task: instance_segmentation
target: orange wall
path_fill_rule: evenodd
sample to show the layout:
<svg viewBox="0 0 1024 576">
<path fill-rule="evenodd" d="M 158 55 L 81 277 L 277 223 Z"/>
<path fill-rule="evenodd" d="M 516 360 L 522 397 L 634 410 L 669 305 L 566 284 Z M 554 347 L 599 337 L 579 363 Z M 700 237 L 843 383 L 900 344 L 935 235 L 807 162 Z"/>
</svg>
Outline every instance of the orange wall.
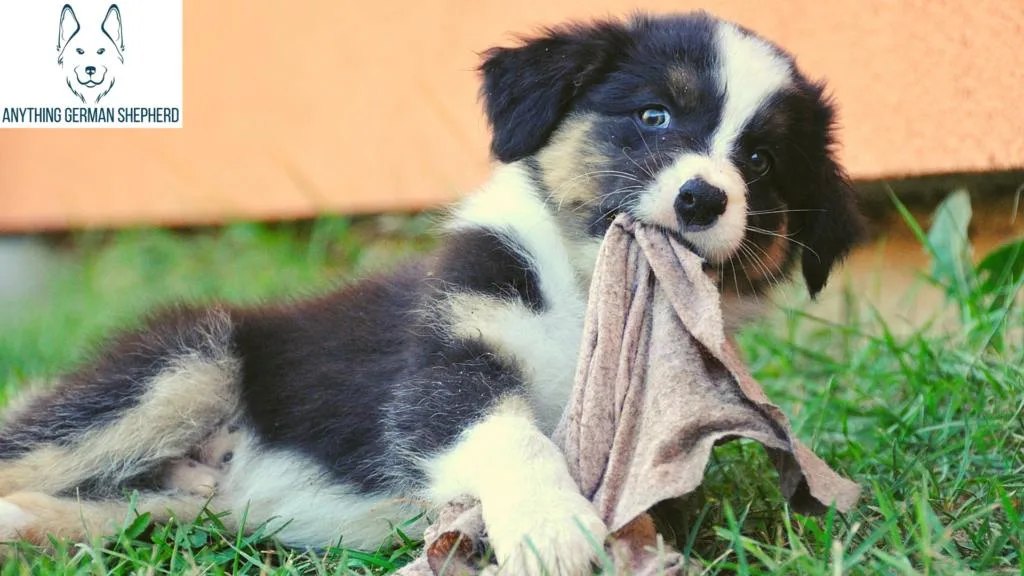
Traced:
<svg viewBox="0 0 1024 576">
<path fill-rule="evenodd" d="M 492 44 L 511 42 L 513 35 L 568 18 L 623 14 L 639 5 L 633 0 L 439 0 L 427 2 L 305 0 L 301 3 L 185 0 L 185 100 L 182 130 L 0 130 L 0 231 L 145 223 L 186 224 L 241 218 L 290 218 L 326 211 L 354 212 L 425 207 L 452 199 L 481 181 L 487 170 L 487 132 L 477 99 L 476 54 Z M 869 178 L 1024 167 L 1024 0 L 875 0 L 708 1 L 641 0 L 639 7 L 660 11 L 703 7 L 749 26 L 795 52 L 806 72 L 829 79 L 841 108 L 843 157 L 855 178 Z"/>
</svg>

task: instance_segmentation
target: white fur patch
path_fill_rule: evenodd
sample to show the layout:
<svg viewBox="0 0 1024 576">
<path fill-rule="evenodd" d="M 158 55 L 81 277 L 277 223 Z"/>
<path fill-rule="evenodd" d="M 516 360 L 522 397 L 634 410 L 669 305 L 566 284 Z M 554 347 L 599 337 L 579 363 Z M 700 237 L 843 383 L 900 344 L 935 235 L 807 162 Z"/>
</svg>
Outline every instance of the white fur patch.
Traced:
<svg viewBox="0 0 1024 576">
<path fill-rule="evenodd" d="M 566 247 L 567 243 L 551 210 L 539 196 L 531 181 L 526 167 L 519 163 L 496 166 L 492 178 L 476 193 L 465 200 L 455 211 L 455 218 L 448 223 L 448 229 L 455 230 L 470 228 L 490 228 L 507 234 L 523 244 L 526 251 L 523 255 L 532 261 L 541 279 L 541 286 L 545 299 L 556 305 L 568 300 L 577 300 L 578 288 L 574 272 L 574 264 Z"/>
<path fill-rule="evenodd" d="M 472 294 L 454 294 L 449 298 L 453 332 L 458 336 L 480 338 L 522 369 L 537 405 L 543 428 L 550 432 L 568 401 L 579 351 L 587 295 L 578 278 L 592 273 L 597 251 L 572 246 L 563 235 L 549 208 L 535 191 L 524 167 L 516 163 L 498 167 L 491 181 L 459 207 L 448 227 L 452 230 L 483 228 L 494 230 L 522 245 L 521 253 L 536 273 L 546 308 L 541 314 L 533 312 L 517 301 L 505 301 Z"/>
<path fill-rule="evenodd" d="M 426 466 L 431 482 L 429 494 L 435 502 L 443 502 L 462 494 L 469 494 L 480 499 L 490 539 L 499 563 L 508 574 L 539 574 L 538 561 L 552 574 L 590 574 L 589 567 L 600 548 L 590 542 L 602 543 L 608 531 L 590 502 L 582 496 L 570 475 L 562 454 L 550 439 L 537 428 L 527 414 L 528 410 L 519 400 L 509 399 L 495 412 L 467 430 L 455 446 Z"/>
<path fill-rule="evenodd" d="M 285 544 L 300 546 L 341 544 L 347 547 L 371 551 L 385 542 L 391 532 L 391 525 L 398 525 L 414 517 L 424 509 L 423 504 L 395 496 L 365 496 L 331 478 L 327 471 L 308 459 L 296 454 L 277 450 L 261 449 L 250 439 L 245 439 L 237 449 L 221 494 L 239 523 L 246 514 L 246 529 L 252 529 L 266 521 L 270 531 Z M 402 530 L 416 538 L 425 526 L 419 524 Z"/>
<path fill-rule="evenodd" d="M 718 80 L 724 95 L 724 107 L 719 125 L 713 137 L 712 155 L 721 158 L 728 158 L 736 141 L 749 121 L 771 96 L 783 90 L 790 85 L 792 72 L 790 64 L 769 45 L 760 39 L 745 34 L 732 24 L 723 21 L 717 28 L 717 41 L 720 64 Z"/>
<path fill-rule="evenodd" d="M 574 377 L 581 335 L 580 325 L 582 318 L 565 318 L 563 314 L 549 312 L 536 314 L 518 301 L 502 300 L 475 294 L 455 294 L 448 297 L 450 305 L 451 328 L 453 335 L 464 338 L 477 338 L 491 347 L 501 358 L 514 362 L 523 372 L 531 391 L 542 427 L 547 433 L 552 431 L 566 404 Z"/>
</svg>

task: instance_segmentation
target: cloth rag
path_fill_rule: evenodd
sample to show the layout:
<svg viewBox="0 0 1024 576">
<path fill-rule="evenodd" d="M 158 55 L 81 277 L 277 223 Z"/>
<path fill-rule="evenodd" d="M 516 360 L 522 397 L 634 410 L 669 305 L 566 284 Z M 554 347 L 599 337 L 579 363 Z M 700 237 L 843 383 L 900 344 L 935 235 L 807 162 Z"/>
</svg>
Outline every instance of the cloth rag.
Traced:
<svg viewBox="0 0 1024 576">
<path fill-rule="evenodd" d="M 794 437 L 786 416 L 770 400 L 739 358 L 734 344 L 724 334 L 719 291 L 703 269 L 703 259 L 672 236 L 619 215 L 605 234 L 591 283 L 582 344 L 570 400 L 553 435 L 582 493 L 591 500 L 613 535 L 605 546 L 618 574 L 682 574 L 687 569 L 681 555 L 663 545 L 647 512 L 655 503 L 688 495 L 701 485 L 713 446 L 732 439 L 747 438 L 763 444 L 778 472 L 781 491 L 796 512 L 818 515 L 834 505 L 839 512 L 848 511 L 859 499 L 859 486 L 838 474 Z M 486 531 L 478 501 L 465 496 L 444 506 L 425 534 L 424 554 L 398 572 L 403 576 L 463 575 L 493 573 L 496 567 L 478 565 Z"/>
</svg>

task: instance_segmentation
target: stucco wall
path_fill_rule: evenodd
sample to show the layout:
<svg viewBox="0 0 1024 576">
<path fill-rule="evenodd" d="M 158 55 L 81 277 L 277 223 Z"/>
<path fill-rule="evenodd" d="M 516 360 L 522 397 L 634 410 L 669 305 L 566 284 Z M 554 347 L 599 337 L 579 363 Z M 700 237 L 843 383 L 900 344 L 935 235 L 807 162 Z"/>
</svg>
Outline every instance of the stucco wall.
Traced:
<svg viewBox="0 0 1024 576">
<path fill-rule="evenodd" d="M 633 0 L 433 0 L 429 2 L 371 2 L 307 0 L 301 3 L 185 0 L 185 127 L 180 130 L 0 130 L 0 231 L 143 223 L 186 224 L 241 218 L 284 218 L 306 216 L 322 211 L 351 212 L 419 208 L 450 200 L 478 183 L 487 174 L 486 127 L 477 103 L 476 53 L 494 44 L 510 42 L 515 34 L 568 18 L 624 14 L 638 6 Z M 646 0 L 640 6 L 654 11 L 705 8 L 753 28 L 795 52 L 811 76 L 828 78 L 841 109 L 843 157 L 853 175 L 859 179 L 1024 167 L 1024 1 L 1020 0 L 790 0 L 786 2 Z"/>
</svg>

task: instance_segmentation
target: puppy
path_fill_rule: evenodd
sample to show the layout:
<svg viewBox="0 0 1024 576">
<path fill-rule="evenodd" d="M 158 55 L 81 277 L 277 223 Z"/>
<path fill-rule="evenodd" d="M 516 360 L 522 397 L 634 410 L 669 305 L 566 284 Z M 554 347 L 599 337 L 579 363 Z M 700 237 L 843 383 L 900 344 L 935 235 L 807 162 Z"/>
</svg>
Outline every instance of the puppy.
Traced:
<svg viewBox="0 0 1024 576">
<path fill-rule="evenodd" d="M 106 96 L 114 86 L 117 73 L 123 63 L 124 42 L 120 10 L 116 4 L 111 4 L 102 23 L 88 23 L 84 28 L 80 25 L 73 8 L 66 3 L 61 12 L 57 47 L 58 53 L 58 62 L 65 74 L 67 86 L 83 103 L 96 104 Z"/>
<path fill-rule="evenodd" d="M 229 512 L 229 526 L 246 512 L 249 527 L 266 522 L 286 545 L 377 547 L 393 525 L 462 493 L 479 497 L 497 558 L 509 574 L 585 574 L 607 530 L 590 503 L 580 494 L 549 435 L 567 402 L 574 375 L 590 278 L 603 234 L 616 214 L 626 212 L 689 243 L 720 282 L 726 300 L 740 305 L 761 298 L 798 265 L 810 294 L 817 294 L 860 235 L 861 225 L 850 184 L 833 155 L 833 110 L 820 85 L 807 79 L 783 50 L 747 30 L 702 13 L 591 22 L 549 29 L 517 46 L 494 48 L 484 55 L 482 96 L 493 133 L 494 174 L 451 212 L 440 249 L 423 259 L 311 300 L 254 308 L 221 305 L 171 308 L 153 316 L 144 328 L 116 336 L 104 353 L 9 418 L 0 436 L 0 537 L 43 541 L 47 532 L 75 538 L 108 532 L 129 513 L 122 493 L 139 490 L 138 508 L 159 520 L 197 515 L 209 496 L 175 474 L 229 422 L 237 422 L 230 464 L 217 470 L 210 509 Z"/>
</svg>

